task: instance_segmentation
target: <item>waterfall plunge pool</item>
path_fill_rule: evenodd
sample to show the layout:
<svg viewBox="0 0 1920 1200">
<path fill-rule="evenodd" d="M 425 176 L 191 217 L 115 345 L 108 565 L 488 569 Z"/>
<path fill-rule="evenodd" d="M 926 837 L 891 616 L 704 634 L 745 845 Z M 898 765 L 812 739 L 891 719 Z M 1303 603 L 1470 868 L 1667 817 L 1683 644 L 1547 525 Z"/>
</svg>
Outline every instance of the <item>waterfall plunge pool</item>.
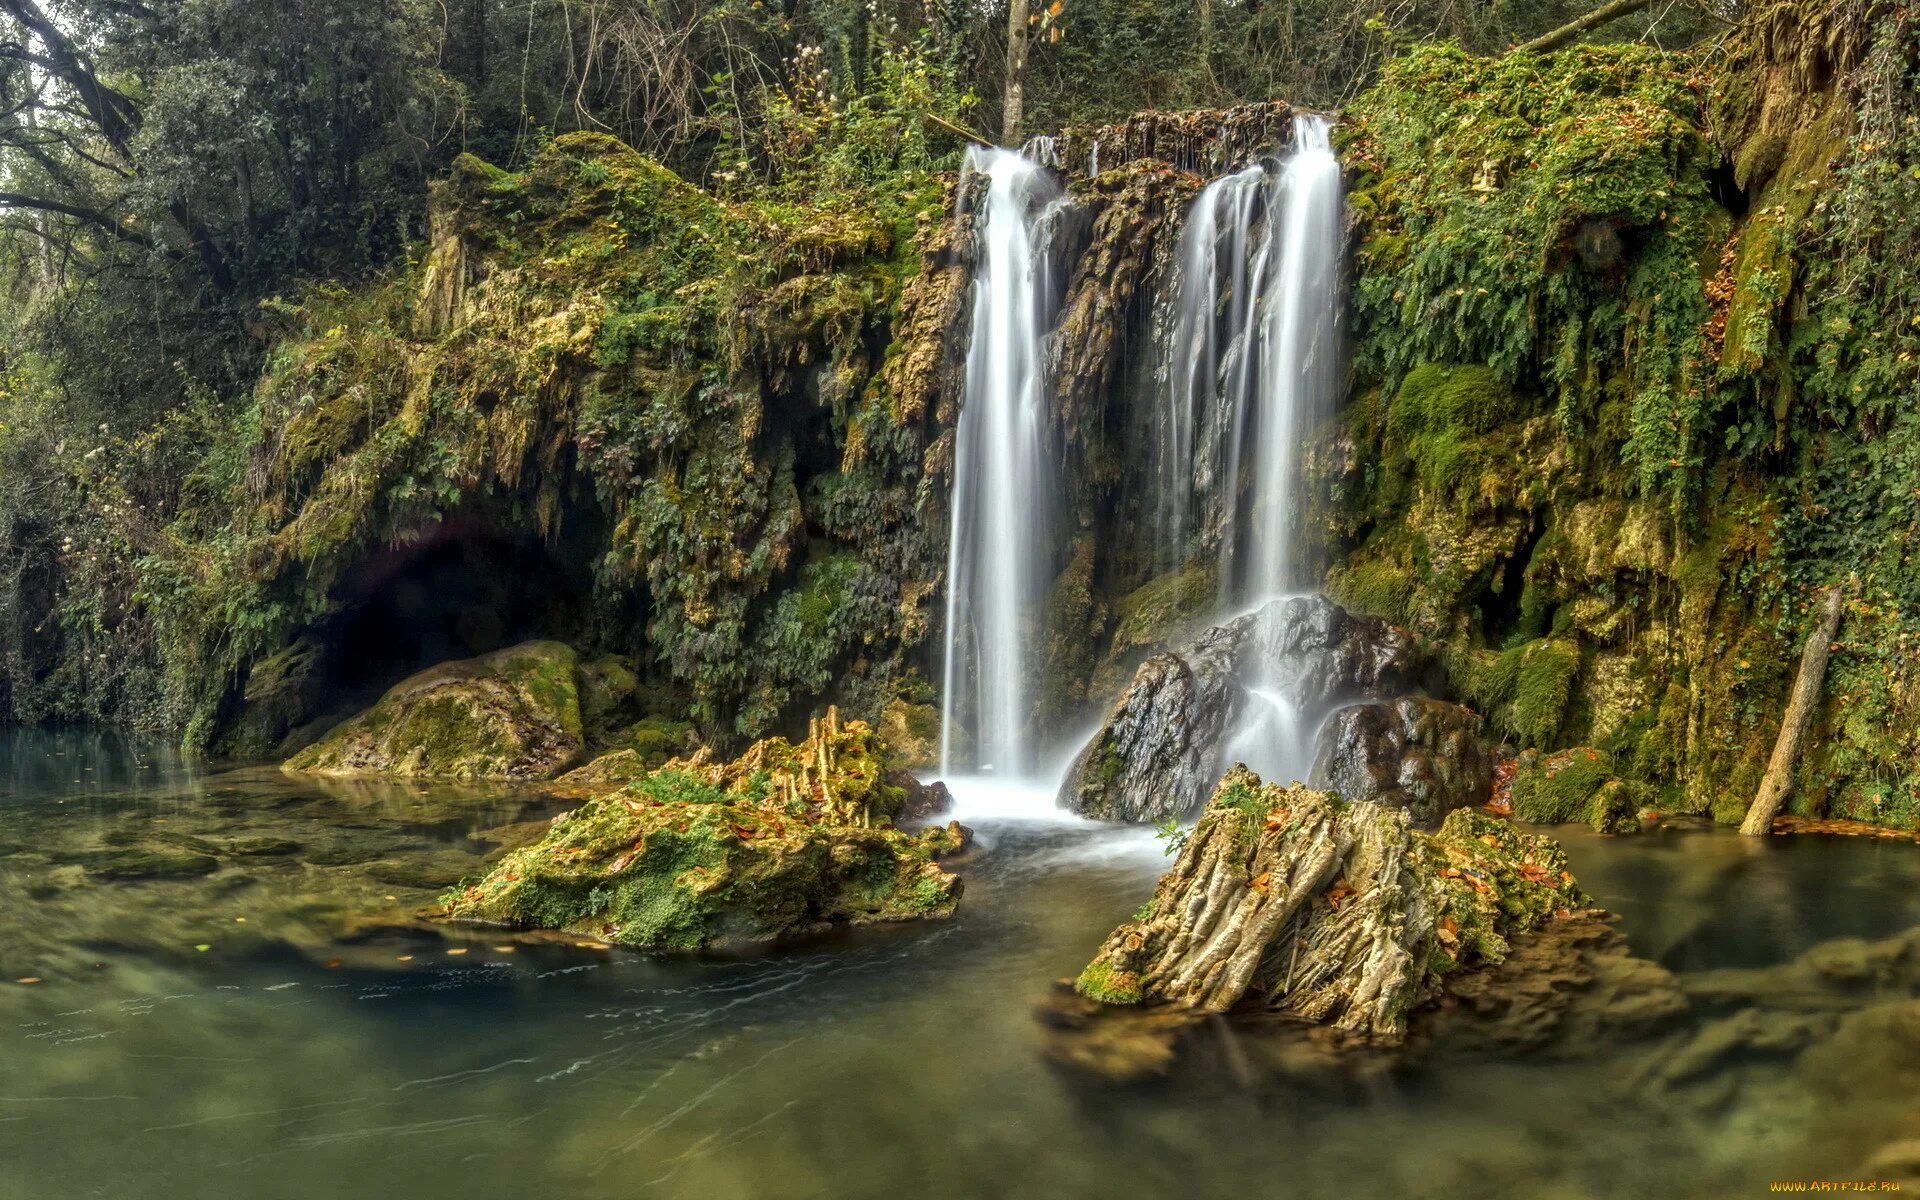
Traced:
<svg viewBox="0 0 1920 1200">
<path fill-rule="evenodd" d="M 1122 1089 L 1048 1067 L 1034 1005 L 1144 899 L 1167 862 L 1150 830 L 1104 828 L 1049 811 L 1050 789 L 960 779 L 959 810 L 982 834 L 958 916 L 941 924 L 859 930 L 759 957 L 688 959 L 569 944 L 511 943 L 483 929 L 434 934 L 363 914 L 430 901 L 432 876 L 457 873 L 552 810 L 542 800 L 509 792 L 325 786 L 255 769 L 210 773 L 98 735 L 14 732 L 0 737 L 0 1037 L 0 1195 L 11 1197 L 529 1197 L 630 1198 L 1263 1196 L 1527 1197 L 1728 1196 L 1764 1192 L 1767 1179 L 1849 1174 L 1911 1121 L 1911 1102 L 1889 1103 L 1882 1078 L 1900 1064 L 1861 1061 L 1857 1096 L 1808 1086 L 1792 1060 L 1719 1059 L 1658 1105 L 1625 1091 L 1635 1047 L 1578 1061 L 1460 1060 L 1346 1088 L 1184 1076 Z M 1643 953 L 1684 974 L 1771 966 L 1838 938 L 1885 937 L 1920 923 L 1920 845 L 1848 839 L 1776 838 L 1758 847 L 1718 830 L 1611 839 L 1560 829 L 1581 879 Z M 211 873 L 111 880 L 94 869 L 134 851 L 163 873 L 196 870 L 190 856 L 215 858 Z"/>
</svg>

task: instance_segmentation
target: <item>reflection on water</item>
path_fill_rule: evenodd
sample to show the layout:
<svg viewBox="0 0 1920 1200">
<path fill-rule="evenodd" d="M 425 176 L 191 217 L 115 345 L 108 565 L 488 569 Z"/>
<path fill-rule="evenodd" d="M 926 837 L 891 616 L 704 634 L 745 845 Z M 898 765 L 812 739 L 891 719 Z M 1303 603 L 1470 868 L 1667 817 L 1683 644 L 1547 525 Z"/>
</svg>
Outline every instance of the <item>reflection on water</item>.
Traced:
<svg viewBox="0 0 1920 1200">
<path fill-rule="evenodd" d="M 977 814 L 1027 811 L 1019 797 L 960 788 L 984 841 L 959 916 L 942 924 L 857 931 L 781 954 L 741 959 L 677 959 L 461 931 L 448 940 L 399 918 L 548 811 L 527 795 L 383 788 L 331 789 L 261 771 L 195 774 L 177 761 L 92 737 L 8 734 L 0 774 L 0 968 L 0 996 L 0 1196 L 218 1197 L 656 1197 L 1107 1196 L 1713 1197 L 1764 1192 L 1766 1179 L 1848 1173 L 1890 1137 L 1907 1111 L 1811 1097 L 1791 1057 L 1728 1056 L 1651 1098 L 1607 1047 L 1587 1062 L 1458 1062 L 1340 1089 L 1185 1078 L 1123 1090 L 1070 1078 L 1045 1066 L 1034 1002 L 1145 897 L 1165 861 L 1149 832 Z M 1781 961 L 1837 936 L 1887 936 L 1920 920 L 1920 846 L 1775 838 L 1756 846 L 1713 832 L 1612 840 L 1566 833 L 1576 869 L 1646 954 L 1703 979 Z M 106 877 L 123 849 L 147 853 L 120 878 Z"/>
</svg>

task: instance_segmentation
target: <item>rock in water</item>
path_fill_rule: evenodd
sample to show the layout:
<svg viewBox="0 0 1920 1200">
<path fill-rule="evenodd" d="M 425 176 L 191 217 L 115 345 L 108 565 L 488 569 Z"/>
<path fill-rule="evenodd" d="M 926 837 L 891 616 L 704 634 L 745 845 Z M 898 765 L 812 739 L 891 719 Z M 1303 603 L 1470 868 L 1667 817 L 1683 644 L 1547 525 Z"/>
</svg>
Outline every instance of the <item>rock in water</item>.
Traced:
<svg viewBox="0 0 1920 1200">
<path fill-rule="evenodd" d="M 1303 713 L 1318 714 L 1340 702 L 1389 696 L 1418 686 L 1426 668 L 1409 634 L 1380 620 L 1353 616 L 1323 596 L 1288 597 L 1210 629 L 1182 648 L 1148 657 L 1070 771 L 1059 794 L 1061 806 L 1095 819 L 1146 822 L 1182 817 L 1197 809 L 1226 766 L 1225 750 L 1247 698 L 1247 683 L 1257 681 L 1287 695 Z"/>
<path fill-rule="evenodd" d="M 962 892 L 960 881 L 935 860 L 965 847 L 969 835 L 958 823 L 908 834 L 891 826 L 910 797 L 890 773 L 880 741 L 864 722 L 841 723 L 832 709 L 797 746 L 776 737 L 756 744 L 731 764 L 711 764 L 702 753 L 616 784 L 611 769 L 576 772 L 566 782 L 599 792 L 579 808 L 554 820 L 544 840 L 506 856 L 486 878 L 449 899 L 449 918 L 570 931 L 625 944 L 689 950 L 724 944 L 763 942 L 836 924 L 947 917 Z"/>
<path fill-rule="evenodd" d="M 548 780 L 578 757 L 584 746 L 575 651 L 558 642 L 530 642 L 467 660 L 438 664 L 395 685 L 370 710 L 350 719 L 283 765 L 290 772 L 341 776 L 380 775 L 414 778 Z"/>
<path fill-rule="evenodd" d="M 1322 729 L 1309 782 L 1313 787 L 1333 791 L 1347 801 L 1367 801 L 1406 810 L 1417 824 L 1434 825 L 1451 810 L 1484 804 L 1491 795 L 1493 760 L 1481 739 L 1482 717 L 1463 706 L 1424 697 L 1403 697 L 1392 701 L 1354 705 L 1338 710 Z"/>
<path fill-rule="evenodd" d="M 1557 844 L 1471 810 L 1455 810 L 1433 835 L 1414 830 L 1407 811 L 1369 802 L 1347 803 L 1326 792 L 1266 785 L 1242 767 L 1224 777 L 1172 869 L 1162 878 L 1144 917 L 1119 926 L 1076 982 L 1080 993 L 1102 1003 L 1160 1005 L 1200 1012 L 1222 1012 L 1251 1003 L 1373 1041 L 1394 1042 L 1405 1036 L 1409 1012 L 1431 996 L 1443 974 L 1506 957 L 1509 936 L 1577 908 L 1584 902 Z"/>
<path fill-rule="evenodd" d="M 1061 806 L 1099 820 L 1154 822 L 1185 816 L 1219 773 L 1223 745 L 1247 697 L 1233 670 L 1239 638 L 1228 626 L 1211 631 L 1183 653 L 1159 653 L 1146 660 L 1098 733 L 1077 758 L 1061 788 Z"/>
</svg>

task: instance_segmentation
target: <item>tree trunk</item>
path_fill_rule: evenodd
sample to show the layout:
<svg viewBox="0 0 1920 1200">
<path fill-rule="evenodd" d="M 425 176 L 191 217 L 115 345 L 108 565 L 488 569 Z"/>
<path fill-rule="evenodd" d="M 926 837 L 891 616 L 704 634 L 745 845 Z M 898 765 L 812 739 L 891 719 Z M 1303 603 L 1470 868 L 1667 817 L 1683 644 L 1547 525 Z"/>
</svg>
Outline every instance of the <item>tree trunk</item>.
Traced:
<svg viewBox="0 0 1920 1200">
<path fill-rule="evenodd" d="M 1030 37 L 1029 0 L 1009 0 L 1008 27 L 1008 43 L 1003 98 L 1002 143 L 1009 146 L 1018 145 L 1018 132 L 1023 116 L 1024 80 Z"/>
<path fill-rule="evenodd" d="M 1766 772 L 1740 830 L 1743 835 L 1766 835 L 1790 792 L 1805 739 L 1822 694 L 1831 647 L 1840 627 L 1845 589 L 1837 583 L 1828 589 L 1824 613 L 1819 623 L 1809 633 L 1797 675 Z"/>
<path fill-rule="evenodd" d="M 1559 49 L 1586 32 L 1648 7 L 1652 0 L 1610 0 L 1610 2 L 1540 37 L 1516 47 L 1515 50 L 1537 54 L 1543 54 Z"/>
</svg>

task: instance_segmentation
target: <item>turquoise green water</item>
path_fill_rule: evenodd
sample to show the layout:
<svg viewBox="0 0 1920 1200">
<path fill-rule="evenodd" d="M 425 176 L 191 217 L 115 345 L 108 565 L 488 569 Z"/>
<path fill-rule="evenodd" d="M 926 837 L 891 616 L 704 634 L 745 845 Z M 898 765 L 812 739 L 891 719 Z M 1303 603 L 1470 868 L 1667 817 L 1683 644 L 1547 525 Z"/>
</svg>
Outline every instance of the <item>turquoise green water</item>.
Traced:
<svg viewBox="0 0 1920 1200">
<path fill-rule="evenodd" d="M 1150 835 L 1058 821 L 985 820 L 960 915 L 946 923 L 859 931 L 769 956 L 696 961 L 413 927 L 404 915 L 551 808 L 526 794 L 317 787 L 267 771 L 203 772 L 106 737 L 0 734 L 0 979 L 0 1006 L 0 1197 L 880 1197 L 1335 1196 L 1617 1197 L 1761 1195 L 1769 1178 L 1847 1173 L 1899 1130 L 1887 1103 L 1813 1102 L 1792 1061 L 1731 1061 L 1695 1086 L 1651 1098 L 1631 1087 L 1623 1049 L 1572 1062 L 1473 1060 L 1364 1080 L 1238 1080 L 1213 1072 L 1118 1089 L 1051 1068 L 1033 1006 L 1145 897 L 1164 861 Z M 1567 833 L 1576 870 L 1645 954 L 1683 972 L 1778 963 L 1835 936 L 1884 936 L 1920 923 L 1920 846 L 1850 840 L 1749 843 L 1711 832 L 1610 840 Z M 202 871 L 171 878 L 105 878 L 103 872 Z"/>
</svg>

